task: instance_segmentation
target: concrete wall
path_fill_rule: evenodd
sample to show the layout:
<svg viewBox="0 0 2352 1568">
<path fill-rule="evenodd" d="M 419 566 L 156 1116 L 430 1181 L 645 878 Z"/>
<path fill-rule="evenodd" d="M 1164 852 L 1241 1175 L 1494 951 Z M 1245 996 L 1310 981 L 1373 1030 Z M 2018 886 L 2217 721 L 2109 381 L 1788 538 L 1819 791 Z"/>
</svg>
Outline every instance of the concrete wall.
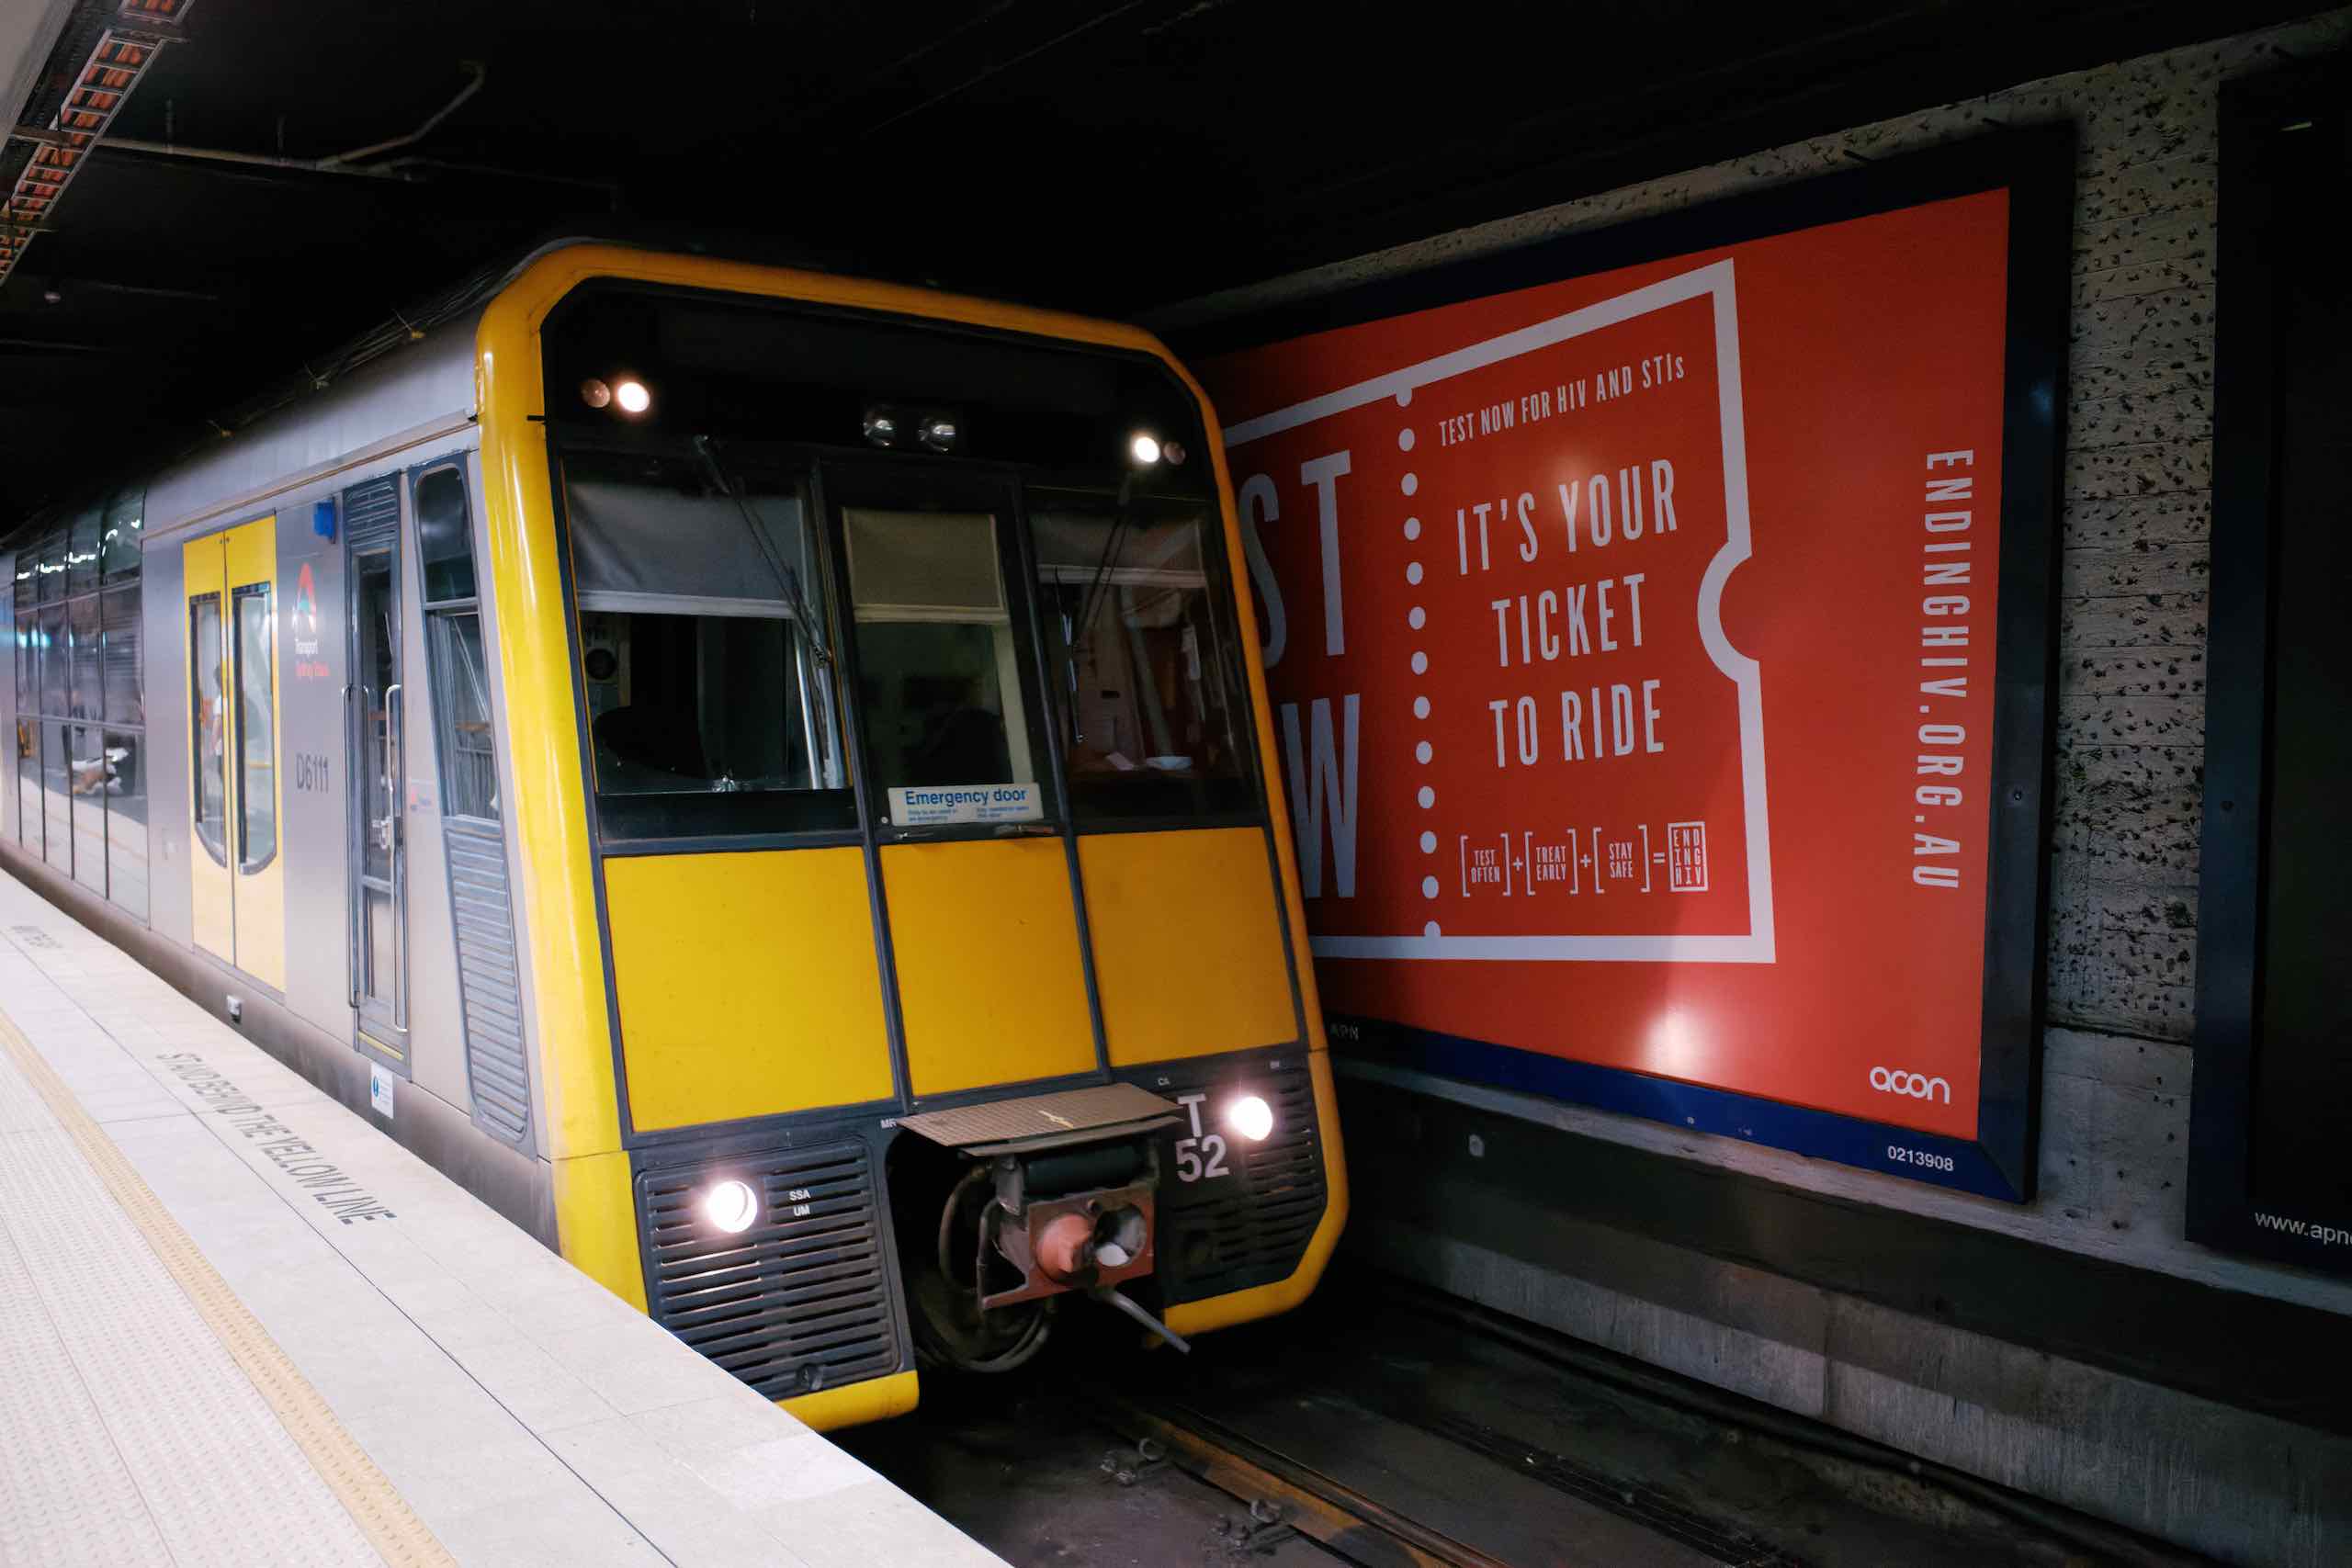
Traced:
<svg viewBox="0 0 2352 1568">
<path fill-rule="evenodd" d="M 2131 1268 L 2331 1313 L 2352 1314 L 2352 1283 L 2194 1247 L 2184 1237 L 2202 761 L 2212 429 L 2219 87 L 2226 80 L 2346 47 L 2352 9 L 2257 32 L 2050 79 L 1172 306 L 1148 319 L 1169 333 L 1355 286 L 1967 138 L 1993 126 L 2073 122 L 2078 138 L 2051 908 L 2039 1197 L 2027 1206 L 1976 1199 L 1663 1125 L 1482 1089 L 1448 1091 L 1459 1104 L 1863 1204 L 1997 1232 Z M 1641 1236 L 1594 1237 L 1587 1264 L 1539 1262 L 1396 1219 L 1360 1198 L 1351 1245 L 1386 1264 L 1634 1355 L 2239 1562 L 2352 1562 L 2352 1442 L 2136 1378 L 1670 1247 L 1645 1261 Z M 1460 1149 L 1431 1149 L 1414 1179 L 1442 1183 Z M 1359 1067 L 1360 1093 L 1411 1087 Z"/>
</svg>

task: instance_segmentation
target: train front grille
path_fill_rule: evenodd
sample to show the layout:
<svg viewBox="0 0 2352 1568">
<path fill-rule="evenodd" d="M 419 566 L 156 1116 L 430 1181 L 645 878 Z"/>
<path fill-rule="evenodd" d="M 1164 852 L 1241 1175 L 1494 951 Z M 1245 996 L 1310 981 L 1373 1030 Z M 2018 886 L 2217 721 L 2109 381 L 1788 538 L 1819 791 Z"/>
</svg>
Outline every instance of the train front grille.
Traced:
<svg viewBox="0 0 2352 1568">
<path fill-rule="evenodd" d="M 721 1158 L 688 1168 L 646 1171 L 639 1177 L 640 1213 L 649 1240 L 649 1310 L 664 1327 L 761 1393 L 776 1400 L 894 1371 L 901 1362 L 886 1258 L 887 1246 L 868 1152 L 863 1145 L 847 1145 Z M 713 1183 L 729 1179 L 743 1182 L 759 1195 L 761 1207 L 751 1227 L 731 1235 L 708 1221 L 703 1197 Z"/>
<path fill-rule="evenodd" d="M 1235 1136 L 1226 1140 L 1234 1179 L 1163 1183 L 1159 1272 L 1170 1303 L 1197 1300 L 1284 1279 L 1295 1270 L 1323 1214 L 1327 1193 L 1311 1080 L 1304 1067 L 1250 1078 L 1248 1088 L 1264 1097 L 1275 1111 L 1275 1128 L 1264 1142 L 1254 1145 Z M 1171 1156 L 1163 1149 L 1163 1171 L 1175 1168 Z"/>
</svg>

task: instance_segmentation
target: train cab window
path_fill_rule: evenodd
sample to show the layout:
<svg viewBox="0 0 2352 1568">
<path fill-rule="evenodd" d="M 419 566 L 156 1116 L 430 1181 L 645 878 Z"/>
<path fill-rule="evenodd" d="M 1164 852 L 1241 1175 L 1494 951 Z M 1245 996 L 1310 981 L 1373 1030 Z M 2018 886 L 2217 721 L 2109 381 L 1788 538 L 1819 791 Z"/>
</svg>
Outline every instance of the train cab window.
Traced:
<svg viewBox="0 0 2352 1568">
<path fill-rule="evenodd" d="M 1033 491 L 1031 511 L 1047 644 L 1056 658 L 1052 679 L 1077 820 L 1184 818 L 1247 811 L 1254 802 L 1241 722 L 1248 707 L 1231 621 L 1220 612 L 1221 533 L 1215 507 L 1203 502 L 1137 500 L 1122 511 L 1106 497 Z"/>
<path fill-rule="evenodd" d="M 724 474 L 695 461 L 575 452 L 563 463 L 582 682 L 601 828 L 609 839 L 853 829 L 857 819 L 840 740 L 830 623 L 805 485 L 796 475 Z"/>
<path fill-rule="evenodd" d="M 893 795 L 885 811 L 900 823 L 922 806 L 899 792 L 987 785 L 1035 785 L 1039 778 L 1023 702 L 1019 655 L 1001 569 L 998 518 L 985 513 L 852 508 L 842 511 L 854 609 L 863 716 L 876 783 Z M 1032 788 L 998 819 L 1042 818 L 1042 792 Z"/>
</svg>

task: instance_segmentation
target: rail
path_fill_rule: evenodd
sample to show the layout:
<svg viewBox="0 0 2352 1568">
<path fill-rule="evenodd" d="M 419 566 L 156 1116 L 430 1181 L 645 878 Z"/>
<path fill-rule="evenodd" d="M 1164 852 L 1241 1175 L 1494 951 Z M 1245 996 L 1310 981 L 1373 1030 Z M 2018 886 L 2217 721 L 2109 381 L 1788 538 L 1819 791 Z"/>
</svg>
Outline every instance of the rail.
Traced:
<svg viewBox="0 0 2352 1568">
<path fill-rule="evenodd" d="M 1138 1399 L 1098 1392 L 1095 1404 L 1106 1422 L 1137 1445 L 1138 1471 L 1160 1462 L 1149 1444 L 1177 1468 L 1250 1506 L 1250 1519 L 1232 1524 L 1230 1544 L 1244 1553 L 1269 1548 L 1294 1531 L 1359 1568 L 1514 1568 L 1505 1562 L 1398 1513 L 1345 1483 L 1251 1440 L 1219 1421 L 1172 1401 Z"/>
</svg>

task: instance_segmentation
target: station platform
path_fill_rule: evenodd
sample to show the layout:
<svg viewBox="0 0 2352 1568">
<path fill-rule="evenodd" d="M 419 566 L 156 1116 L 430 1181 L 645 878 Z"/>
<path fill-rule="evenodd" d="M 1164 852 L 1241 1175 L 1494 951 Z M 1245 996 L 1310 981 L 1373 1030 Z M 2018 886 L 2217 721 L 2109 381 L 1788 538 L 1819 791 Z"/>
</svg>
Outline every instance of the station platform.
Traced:
<svg viewBox="0 0 2352 1568">
<path fill-rule="evenodd" d="M 12 877 L 0 874 L 0 1564 L 803 1564 L 809 1568 L 998 1564 L 1001 1560 L 621 1302 Z"/>
</svg>

